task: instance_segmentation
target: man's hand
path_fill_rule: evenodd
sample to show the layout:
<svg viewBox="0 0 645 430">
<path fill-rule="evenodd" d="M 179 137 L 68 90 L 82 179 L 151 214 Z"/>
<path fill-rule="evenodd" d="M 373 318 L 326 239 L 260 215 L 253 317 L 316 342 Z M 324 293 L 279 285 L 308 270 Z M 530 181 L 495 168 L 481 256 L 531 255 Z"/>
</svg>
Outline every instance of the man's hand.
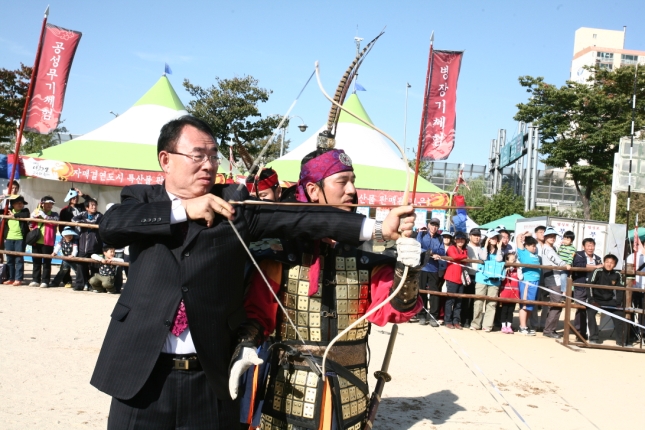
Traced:
<svg viewBox="0 0 645 430">
<path fill-rule="evenodd" d="M 411 237 L 416 215 L 412 206 L 403 206 L 392 209 L 383 222 L 382 229 L 383 238 L 387 240 L 397 240 L 401 237 Z"/>
<path fill-rule="evenodd" d="M 229 378 L 229 390 L 232 400 L 236 399 L 238 394 L 239 379 L 251 366 L 263 364 L 263 360 L 259 358 L 254 348 L 243 347 L 238 357 L 231 367 Z"/>
<path fill-rule="evenodd" d="M 421 244 L 417 240 L 413 238 L 402 237 L 396 240 L 397 248 L 397 261 L 402 262 L 405 266 L 415 267 L 420 264 L 421 248 Z"/>
<path fill-rule="evenodd" d="M 208 228 L 212 226 L 216 215 L 220 215 L 231 221 L 236 210 L 228 203 L 224 200 L 211 194 L 206 194 L 206 195 L 192 199 L 182 200 L 182 205 L 186 211 L 187 218 L 191 220 L 205 220 Z"/>
</svg>

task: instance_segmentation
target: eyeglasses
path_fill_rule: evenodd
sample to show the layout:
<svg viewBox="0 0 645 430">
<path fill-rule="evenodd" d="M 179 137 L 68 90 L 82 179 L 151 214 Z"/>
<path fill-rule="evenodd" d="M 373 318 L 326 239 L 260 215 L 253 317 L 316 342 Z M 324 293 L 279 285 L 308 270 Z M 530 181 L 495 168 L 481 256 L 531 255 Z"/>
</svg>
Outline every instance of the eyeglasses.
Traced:
<svg viewBox="0 0 645 430">
<path fill-rule="evenodd" d="M 204 154 L 187 154 L 176 152 L 170 151 L 166 151 L 171 154 L 181 155 L 190 158 L 194 163 L 201 164 L 208 160 L 210 161 L 211 165 L 216 166 L 220 164 L 221 159 L 220 154 L 208 156 Z"/>
</svg>

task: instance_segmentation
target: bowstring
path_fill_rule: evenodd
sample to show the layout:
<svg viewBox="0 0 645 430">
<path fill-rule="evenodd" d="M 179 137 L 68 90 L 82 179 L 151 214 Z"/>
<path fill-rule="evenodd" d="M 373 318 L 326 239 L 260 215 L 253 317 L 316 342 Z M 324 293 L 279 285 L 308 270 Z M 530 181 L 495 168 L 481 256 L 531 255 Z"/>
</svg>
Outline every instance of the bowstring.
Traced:
<svg viewBox="0 0 645 430">
<path fill-rule="evenodd" d="M 408 173 L 406 180 L 405 192 L 403 197 L 404 203 L 408 203 L 411 170 L 406 156 L 400 145 L 388 134 L 372 124 L 366 121 L 344 107 L 329 96 L 322 85 L 320 74 L 319 64 L 316 60 L 315 67 L 315 72 L 319 88 L 325 98 L 340 109 L 379 133 L 388 139 L 394 144 L 401 154 Z M 371 310 L 362 316 L 340 333 L 333 338 L 327 346 L 323 355 L 322 368 L 325 369 L 327 356 L 333 345 L 352 329 L 364 321 L 370 316 L 382 308 L 398 295 L 407 279 L 409 267 L 404 265 L 404 270 L 399 285 L 384 301 L 380 303 Z M 325 372 L 323 372 L 323 382 L 325 379 Z"/>
</svg>

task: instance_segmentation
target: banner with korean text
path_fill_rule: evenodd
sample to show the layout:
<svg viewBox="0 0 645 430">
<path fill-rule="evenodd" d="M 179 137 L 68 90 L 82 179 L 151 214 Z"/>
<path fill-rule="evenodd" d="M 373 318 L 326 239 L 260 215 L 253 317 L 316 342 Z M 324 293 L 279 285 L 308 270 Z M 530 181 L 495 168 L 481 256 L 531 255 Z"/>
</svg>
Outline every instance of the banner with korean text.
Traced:
<svg viewBox="0 0 645 430">
<path fill-rule="evenodd" d="M 73 59 L 82 34 L 76 31 L 66 29 L 47 23 L 43 38 L 40 59 L 37 65 L 37 72 L 32 95 L 28 108 L 27 117 L 25 121 L 25 130 L 42 134 L 48 134 L 59 125 L 67 83 Z"/>
<path fill-rule="evenodd" d="M 432 56 L 429 73 L 430 75 L 424 98 L 424 112 L 422 134 L 421 158 L 428 160 L 446 160 L 454 147 L 456 123 L 456 103 L 457 85 L 463 51 L 444 51 L 434 50 Z"/>
</svg>

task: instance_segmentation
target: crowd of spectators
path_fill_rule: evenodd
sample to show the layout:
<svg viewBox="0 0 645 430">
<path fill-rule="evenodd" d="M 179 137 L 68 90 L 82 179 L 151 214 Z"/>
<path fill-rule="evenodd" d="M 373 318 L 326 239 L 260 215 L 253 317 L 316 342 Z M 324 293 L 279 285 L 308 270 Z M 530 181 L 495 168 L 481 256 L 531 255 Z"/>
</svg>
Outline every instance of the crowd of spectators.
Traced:
<svg viewBox="0 0 645 430">
<path fill-rule="evenodd" d="M 546 305 L 564 302 L 566 288 L 569 276 L 576 283 L 610 286 L 625 286 L 624 278 L 615 268 L 619 258 L 609 253 L 602 258 L 596 253 L 594 238 L 584 238 L 581 251 L 574 246 L 575 234 L 567 230 L 558 241 L 559 235 L 553 227 L 539 226 L 531 232 L 517 232 L 514 245 L 510 233 L 503 225 L 491 230 L 483 236 L 480 228 L 473 228 L 468 233 L 440 231 L 440 220 L 434 218 L 418 231 L 417 238 L 426 256 L 420 288 L 429 291 L 465 294 L 467 298 L 422 294 L 424 309 L 410 321 L 437 328 L 442 324 L 449 329 L 481 330 L 485 332 L 500 331 L 505 334 L 518 333 L 534 337 L 540 331 L 544 337 L 556 339 L 563 338 L 558 330 L 562 307 Z M 574 326 L 590 343 L 600 344 L 596 307 L 602 309 L 611 315 L 625 317 L 624 291 L 601 288 L 589 288 L 574 286 L 572 294 L 575 298 L 594 307 L 576 310 Z M 611 317 L 617 346 L 631 344 L 637 334 L 633 329 L 624 337 L 627 323 Z M 487 300 L 485 297 L 546 302 L 541 306 Z M 642 308 L 643 294 L 633 293 L 633 302 L 625 306 Z M 645 269 L 645 252 L 642 247 L 638 253 L 638 271 Z M 505 267 L 505 263 L 552 266 L 544 269 L 532 267 Z M 638 276 L 635 283 L 636 288 L 643 288 L 643 278 Z M 593 269 L 588 271 L 572 271 L 573 267 Z M 462 262 L 467 259 L 484 261 L 482 263 Z M 518 320 L 514 320 L 515 310 L 519 305 Z M 628 261 L 633 261 L 633 255 L 628 257 Z"/>
<path fill-rule="evenodd" d="M 24 252 L 30 244 L 32 254 L 56 256 L 89 258 L 97 261 L 97 263 L 63 260 L 56 275 L 52 281 L 52 258 L 38 257 L 32 256 L 32 279 L 28 286 L 44 288 L 64 286 L 75 291 L 89 291 L 114 294 L 119 293 L 123 285 L 123 268 L 108 263 L 127 260 L 127 250 L 117 250 L 103 244 L 97 228 L 59 225 L 43 222 L 21 221 L 28 218 L 96 225 L 103 215 L 98 210 L 98 201 L 77 188 L 72 188 L 63 199 L 68 204 L 58 213 L 53 210 L 55 199 L 49 195 L 42 197 L 33 212 L 26 208 L 27 203 L 20 193 L 20 185 L 16 180 L 11 190 L 5 190 L 2 202 L 2 209 L 8 204 L 8 215 L 12 217 L 5 222 L 4 233 L 4 250 Z M 24 256 L 6 255 L 6 262 L 3 266 L 3 285 L 24 285 Z M 57 243 L 57 232 L 61 237 Z"/>
</svg>

